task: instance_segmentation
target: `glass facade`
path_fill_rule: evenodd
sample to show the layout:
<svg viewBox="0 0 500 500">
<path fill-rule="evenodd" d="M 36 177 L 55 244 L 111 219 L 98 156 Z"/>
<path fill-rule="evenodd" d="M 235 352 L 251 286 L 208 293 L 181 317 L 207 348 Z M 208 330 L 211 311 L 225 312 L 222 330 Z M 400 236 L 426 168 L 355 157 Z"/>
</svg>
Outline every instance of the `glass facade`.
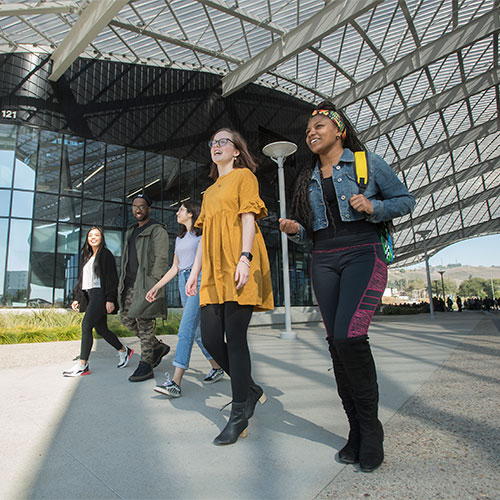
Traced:
<svg viewBox="0 0 500 500">
<path fill-rule="evenodd" d="M 201 200 L 201 193 L 209 186 L 208 165 L 186 160 L 27 126 L 9 123 L 0 123 L 0 299 L 3 306 L 49 305 L 68 306 L 77 280 L 80 252 L 85 237 L 92 224 L 104 227 L 107 245 L 115 256 L 119 268 L 123 239 L 127 226 L 133 222 L 129 205 L 134 195 L 144 189 L 153 200 L 152 218 L 166 225 L 171 239 L 169 261 L 172 261 L 175 236 L 178 230 L 175 214 L 180 203 L 188 198 Z M 269 216 L 259 222 L 267 245 L 271 266 L 276 305 L 283 305 L 282 291 L 280 235 L 277 227 L 278 197 L 265 181 L 271 172 L 263 170 L 259 175 L 262 195 L 269 210 Z M 292 305 L 307 305 L 313 303 L 309 277 L 310 254 L 292 244 L 290 251 Z M 180 306 L 176 279 L 167 286 L 167 303 L 173 307 Z"/>
</svg>

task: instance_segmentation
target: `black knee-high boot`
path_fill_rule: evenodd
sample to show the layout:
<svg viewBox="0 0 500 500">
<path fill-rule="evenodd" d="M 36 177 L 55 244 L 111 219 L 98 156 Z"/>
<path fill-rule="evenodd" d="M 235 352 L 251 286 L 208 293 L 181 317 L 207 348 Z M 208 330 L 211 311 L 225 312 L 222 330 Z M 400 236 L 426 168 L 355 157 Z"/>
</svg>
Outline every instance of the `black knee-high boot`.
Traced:
<svg viewBox="0 0 500 500">
<path fill-rule="evenodd" d="M 371 472 L 381 465 L 384 457 L 383 446 L 383 428 L 381 423 L 378 419 L 378 401 L 379 397 L 375 365 L 367 336 L 361 336 L 357 338 L 334 341 L 335 347 L 346 373 L 352 389 L 352 395 L 357 413 L 356 417 L 359 424 L 360 434 L 359 464 L 362 471 Z"/>
<path fill-rule="evenodd" d="M 352 389 L 346 372 L 335 346 L 333 338 L 327 337 L 330 352 L 333 363 L 333 367 L 339 396 L 341 399 L 343 407 L 348 419 L 350 427 L 347 443 L 338 453 L 338 457 L 341 462 L 351 464 L 359 462 L 360 436 L 360 429 L 358 421 L 356 407 L 352 395 Z"/>
<path fill-rule="evenodd" d="M 227 445 L 235 443 L 239 437 L 245 438 L 247 435 L 248 419 L 245 412 L 246 408 L 246 402 L 232 402 L 231 414 L 228 422 L 222 432 L 213 441 L 215 445 Z"/>
</svg>

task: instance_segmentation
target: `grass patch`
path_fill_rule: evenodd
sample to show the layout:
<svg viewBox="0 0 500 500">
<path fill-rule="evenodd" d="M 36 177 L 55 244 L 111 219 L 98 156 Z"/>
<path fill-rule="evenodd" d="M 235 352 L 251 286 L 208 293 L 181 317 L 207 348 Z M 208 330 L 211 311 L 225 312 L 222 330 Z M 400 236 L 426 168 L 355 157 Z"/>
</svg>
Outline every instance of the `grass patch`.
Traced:
<svg viewBox="0 0 500 500">
<path fill-rule="evenodd" d="M 81 339 L 81 323 L 84 315 L 70 311 L 66 313 L 43 310 L 39 311 L 16 313 L 0 313 L 0 344 L 30 343 L 76 340 Z M 162 335 L 177 334 L 181 317 L 181 313 L 169 313 L 168 320 L 157 319 L 155 329 L 156 335 Z M 136 335 L 123 326 L 117 315 L 109 315 L 108 320 L 108 327 L 119 337 L 133 337 Z M 93 330 L 96 338 L 101 337 Z"/>
</svg>

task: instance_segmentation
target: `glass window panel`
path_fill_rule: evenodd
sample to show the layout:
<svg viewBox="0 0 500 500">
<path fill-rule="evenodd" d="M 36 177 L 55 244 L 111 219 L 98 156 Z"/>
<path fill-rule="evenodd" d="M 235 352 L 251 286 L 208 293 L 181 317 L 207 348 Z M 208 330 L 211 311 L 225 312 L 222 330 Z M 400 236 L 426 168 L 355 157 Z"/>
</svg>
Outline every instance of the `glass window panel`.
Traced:
<svg viewBox="0 0 500 500">
<path fill-rule="evenodd" d="M 145 174 L 145 191 L 152 200 L 154 207 L 161 207 L 161 197 L 162 161 L 162 156 L 154 153 L 146 153 Z"/>
<path fill-rule="evenodd" d="M 58 197 L 59 196 L 36 192 L 35 195 L 35 199 L 34 218 L 36 219 L 56 221 L 57 219 L 58 201 Z"/>
<path fill-rule="evenodd" d="M 13 190 L 12 207 L 12 216 L 17 217 L 31 218 L 33 213 L 33 203 L 34 193 L 25 191 L 19 191 Z"/>
<path fill-rule="evenodd" d="M 69 224 L 59 224 L 57 232 L 57 250 L 55 276 L 54 304 L 59 305 L 68 305 L 72 299 L 78 276 L 80 237 L 80 227 Z"/>
<path fill-rule="evenodd" d="M 101 201 L 99 202 L 91 200 L 85 200 L 84 198 L 83 202 L 82 219 L 82 224 L 97 225 L 101 226 L 103 219 L 103 202 Z"/>
<path fill-rule="evenodd" d="M 11 219 L 7 264 L 6 287 L 5 294 L 8 304 L 14 305 L 26 305 L 27 295 L 29 264 L 29 257 L 31 233 L 32 221 L 30 220 Z"/>
<path fill-rule="evenodd" d="M 40 132 L 40 139 L 38 161 L 38 169 L 36 183 L 36 189 L 41 191 L 57 193 L 59 189 L 59 185 L 61 161 L 61 146 L 62 140 L 58 133 L 47 131 Z"/>
<path fill-rule="evenodd" d="M 11 191 L 9 190 L 4 189 L 0 189 L 0 216 L 9 216 L 10 211 L 10 207 Z M 7 240 L 2 240 L 5 241 Z"/>
<path fill-rule="evenodd" d="M 0 187 L 5 187 L 10 188 L 12 184 L 14 161 L 15 140 L 17 127 L 14 125 L 0 124 Z"/>
<path fill-rule="evenodd" d="M 120 274 L 120 267 L 122 251 L 122 230 L 110 230 L 108 229 L 104 231 L 106 244 L 108 248 L 114 256 L 117 268 L 118 274 Z"/>
<path fill-rule="evenodd" d="M 81 199 L 77 198 L 61 196 L 59 200 L 59 220 L 62 222 L 79 222 L 81 215 Z"/>
<path fill-rule="evenodd" d="M 5 187 L 9 188 L 12 186 L 12 182 L 14 159 L 14 151 L 10 151 L 0 150 L 0 187 Z"/>
<path fill-rule="evenodd" d="M 183 201 L 187 199 L 192 199 L 199 202 L 201 198 L 200 194 L 198 172 L 198 165 L 197 163 L 185 160 L 181 160 L 180 173 L 180 201 Z M 208 174 L 207 167 L 201 169 L 206 177 Z"/>
<path fill-rule="evenodd" d="M 127 149 L 126 168 L 126 198 L 127 202 L 130 201 L 132 196 L 137 193 L 142 191 L 144 184 L 144 152 L 131 149 Z"/>
<path fill-rule="evenodd" d="M 126 209 L 126 205 L 115 203 L 105 203 L 104 218 L 104 226 L 107 227 L 109 226 L 122 228 L 126 225 L 124 223 L 125 219 L 124 214 Z"/>
<path fill-rule="evenodd" d="M 19 127 L 17 139 L 16 156 L 14 183 L 14 188 L 26 189 L 33 190 L 35 185 L 35 175 L 37 163 L 38 137 L 38 130 L 28 127 Z"/>
<path fill-rule="evenodd" d="M 163 176 L 163 204 L 164 208 L 175 207 L 180 199 L 179 186 L 179 176 L 180 160 L 176 158 L 166 156 L 164 157 Z M 187 181 L 183 176 L 182 181 Z"/>
<path fill-rule="evenodd" d="M 35 222 L 32 237 L 31 262 L 30 260 L 31 269 L 29 301 L 28 305 L 42 305 L 46 303 L 52 303 L 53 291 L 53 286 L 56 262 L 55 252 L 56 238 L 56 223 Z"/>
<path fill-rule="evenodd" d="M 5 272 L 5 268 L 6 250 L 7 246 L 5 243 L 0 245 L 0 297 L 2 305 L 6 305 L 6 301 L 4 299 L 4 292 Z M 0 219 L 0 241 L 7 242 L 8 232 L 8 219 Z"/>
<path fill-rule="evenodd" d="M 82 191 L 83 179 L 83 168 L 85 149 L 85 140 L 80 138 L 69 136 L 64 136 L 62 155 L 61 188 L 61 194 L 67 194 L 80 195 Z"/>
<path fill-rule="evenodd" d="M 102 200 L 104 196 L 104 181 L 105 159 L 106 153 L 105 144 L 95 141 L 86 141 L 84 173 L 83 181 L 84 193 L 84 197 L 89 198 L 94 198 Z"/>
<path fill-rule="evenodd" d="M 107 201 L 114 201 L 119 202 L 123 201 L 124 192 L 126 153 L 126 148 L 122 146 L 108 145 L 107 147 L 106 164 L 106 176 L 105 197 Z"/>
</svg>

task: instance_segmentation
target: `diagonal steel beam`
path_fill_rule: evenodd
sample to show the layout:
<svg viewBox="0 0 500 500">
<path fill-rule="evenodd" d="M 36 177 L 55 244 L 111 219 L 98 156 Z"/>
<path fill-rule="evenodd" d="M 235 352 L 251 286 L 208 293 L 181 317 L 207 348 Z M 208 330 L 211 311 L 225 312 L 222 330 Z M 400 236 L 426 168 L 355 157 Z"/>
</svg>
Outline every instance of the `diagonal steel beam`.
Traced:
<svg viewBox="0 0 500 500">
<path fill-rule="evenodd" d="M 403 126 L 413 123 L 419 119 L 429 115 L 453 104 L 464 100 L 478 93 L 500 84 L 500 68 L 494 68 L 488 72 L 466 81 L 419 103 L 361 132 L 358 136 L 362 142 L 368 142 Z"/>
<path fill-rule="evenodd" d="M 500 118 L 496 118 L 476 126 L 466 131 L 453 136 L 431 146 L 405 158 L 398 162 L 393 163 L 391 166 L 396 173 L 406 170 L 412 167 L 423 163 L 442 154 L 448 153 L 462 146 L 483 138 L 500 130 Z"/>
<path fill-rule="evenodd" d="M 85 49 L 122 8 L 127 4 L 129 0 L 93 0 L 83 11 L 78 19 L 59 46 L 52 55 L 53 65 L 51 74 L 48 79 L 55 82 L 61 77 L 64 72 Z"/>
<path fill-rule="evenodd" d="M 25 16 L 49 14 L 61 14 L 74 13 L 80 9 L 79 5 L 74 0 L 53 0 L 55 1 L 37 2 L 0 4 L 0 17 L 9 16 Z"/>
<path fill-rule="evenodd" d="M 440 191 L 444 189 L 466 181 L 470 179 L 474 179 L 479 177 L 500 167 L 500 156 L 497 156 L 486 161 L 470 167 L 435 181 L 416 189 L 411 190 L 412 194 L 418 199 Z"/>
<path fill-rule="evenodd" d="M 459 50 L 500 30 L 500 7 L 495 7 L 488 13 L 475 19 L 469 23 L 440 37 L 435 41 L 420 48 L 391 64 L 345 91 L 335 97 L 335 103 L 344 108 L 376 91 L 381 89 L 422 68 Z"/>
<path fill-rule="evenodd" d="M 365 12 L 373 8 L 384 0 L 343 0 L 330 3 L 306 21 L 285 34 L 278 40 L 252 58 L 241 65 L 231 73 L 222 78 L 222 95 L 226 97 L 275 67 L 309 47 Z"/>
</svg>

